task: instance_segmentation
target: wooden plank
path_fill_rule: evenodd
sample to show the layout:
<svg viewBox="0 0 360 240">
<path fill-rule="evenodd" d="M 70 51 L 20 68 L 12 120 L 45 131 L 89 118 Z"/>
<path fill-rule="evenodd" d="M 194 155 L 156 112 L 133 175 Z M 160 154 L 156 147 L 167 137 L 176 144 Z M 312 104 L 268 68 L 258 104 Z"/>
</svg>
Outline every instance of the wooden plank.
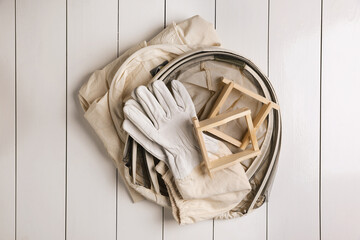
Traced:
<svg viewBox="0 0 360 240">
<path fill-rule="evenodd" d="M 117 239 L 121 240 L 124 239 L 144 239 L 157 240 L 162 239 L 162 207 L 151 202 L 147 200 L 144 200 L 140 202 L 133 203 L 130 197 L 127 192 L 126 188 L 121 180 L 119 180 L 118 189 L 118 218 L 117 223 L 118 235 Z"/>
<path fill-rule="evenodd" d="M 195 15 L 199 15 L 206 20 L 214 24 L 215 24 L 215 0 L 196 0 L 198 1 L 186 0 L 179 1 L 173 0 L 166 0 L 166 21 L 167 25 L 173 22 L 180 22 Z"/>
<path fill-rule="evenodd" d="M 66 5 L 65 1 L 56 0 L 52 1 L 40 0 L 32 1 L 17 1 L 16 5 L 17 25 L 17 122 L 17 212 L 16 219 L 17 239 L 60 240 L 65 239 L 65 180 L 66 146 L 66 17 Z"/>
<path fill-rule="evenodd" d="M 357 224 L 360 220 L 360 209 L 357 204 L 357 200 L 360 196 L 360 188 L 356 185 L 360 180 L 360 159 L 357 152 L 360 132 L 359 123 L 350 124 L 351 120 L 356 119 L 360 116 L 360 111 L 357 105 L 360 86 L 359 78 L 360 72 L 359 66 L 360 58 L 359 44 L 360 40 L 360 20 L 359 16 L 360 2 L 355 0 L 337 1 L 325 0 L 323 4 L 323 29 L 322 82 L 322 115 L 321 120 L 322 132 L 321 136 L 322 146 L 321 151 L 322 155 L 321 160 L 321 231 L 322 239 L 360 239 L 360 229 Z M 333 114 L 336 108 L 336 115 Z"/>
<path fill-rule="evenodd" d="M 123 0 L 119 0 L 119 32 L 120 36 L 119 39 L 120 55 L 129 48 L 145 40 L 149 40 L 159 33 L 163 29 L 164 25 L 164 0 L 139 0 L 135 1 Z"/>
<path fill-rule="evenodd" d="M 212 239 L 213 229 L 213 221 L 211 220 L 204 221 L 189 225 L 179 225 L 174 219 L 171 212 L 171 209 L 165 208 L 164 221 L 164 239 L 167 240 L 171 239 L 172 240 L 195 239 Z"/>
<path fill-rule="evenodd" d="M 269 239 L 319 239 L 319 149 L 320 73 L 320 22 L 321 16 L 320 1 L 313 1 L 309 0 L 294 2 L 283 0 L 271 1 L 270 6 L 269 75 L 280 101 L 283 127 L 281 151 L 277 174 L 270 197 L 268 218 L 269 234 Z"/>
<path fill-rule="evenodd" d="M 0 1 L 0 32 L 4 34 L 0 38 L 0 80 L 0 107 L 1 111 L 0 120 L 0 131 L 1 135 L 0 140 L 0 211 L 0 236 L 4 239 L 15 239 L 15 8 L 13 0 Z"/>
<path fill-rule="evenodd" d="M 222 239 L 227 239 L 225 240 L 234 239 L 242 239 L 251 240 L 266 239 L 266 231 L 265 233 L 266 225 L 266 204 L 259 209 L 257 209 L 247 215 L 240 218 L 236 218 L 228 220 L 215 220 L 214 237 L 215 240 Z"/>
<path fill-rule="evenodd" d="M 222 47 L 238 52 L 241 55 L 251 60 L 266 74 L 267 68 L 267 33 L 268 28 L 267 21 L 267 1 L 263 0 L 259 1 L 246 1 L 242 0 L 238 1 L 230 0 L 217 0 L 217 31 L 222 42 Z"/>
<path fill-rule="evenodd" d="M 149 40 L 163 29 L 164 23 L 164 0 L 143 0 L 137 1 L 119 0 L 119 47 L 120 53 L 124 52 L 130 47 L 144 40 Z M 127 239 L 141 239 L 158 240 L 162 238 L 162 233 L 163 219 L 162 208 L 146 200 L 134 204 L 129 196 L 120 176 L 119 176 L 117 204 L 118 208 L 117 215 L 117 224 L 118 240 Z"/>
<path fill-rule="evenodd" d="M 184 20 L 195 15 L 199 15 L 211 23 L 215 24 L 215 0 L 200 0 L 196 1 L 186 0 L 182 1 L 170 0 L 166 0 L 166 23 L 170 24 L 174 21 L 179 22 Z M 179 226 L 173 218 L 169 209 L 165 209 L 164 234 L 164 240 L 187 239 L 196 239 L 200 240 L 205 239 L 207 240 L 212 239 L 213 227 L 213 221 L 211 220 L 206 221 L 186 226 Z"/>
<path fill-rule="evenodd" d="M 67 239 L 116 239 L 116 170 L 103 145 L 84 117 L 77 96 L 80 86 L 86 82 L 93 71 L 101 68 L 117 57 L 117 8 L 118 4 L 116 0 L 107 1 L 95 0 L 68 0 L 68 87 L 67 91 L 68 113 L 68 124 L 67 157 L 68 161 L 67 178 Z"/>
<path fill-rule="evenodd" d="M 268 9 L 266 0 L 256 1 L 248 1 L 242 0 L 238 1 L 230 0 L 217 0 L 217 31 L 222 42 L 223 47 L 236 51 L 245 57 L 251 59 L 262 71 L 267 72 L 267 26 L 268 22 L 267 13 Z M 249 216 L 226 221 L 216 220 L 214 226 L 214 235 L 216 240 L 227 239 L 266 239 L 266 208 L 265 204 L 261 208 L 249 214 Z"/>
</svg>

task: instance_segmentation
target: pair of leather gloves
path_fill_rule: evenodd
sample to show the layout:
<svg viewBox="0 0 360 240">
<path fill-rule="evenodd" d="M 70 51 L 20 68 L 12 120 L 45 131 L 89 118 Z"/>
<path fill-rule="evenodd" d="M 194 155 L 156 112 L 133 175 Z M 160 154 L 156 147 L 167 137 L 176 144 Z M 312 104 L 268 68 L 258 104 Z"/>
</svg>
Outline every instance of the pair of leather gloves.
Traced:
<svg viewBox="0 0 360 240">
<path fill-rule="evenodd" d="M 141 145 L 151 154 L 167 164 L 172 173 L 179 192 L 184 199 L 193 199 L 206 198 L 223 194 L 241 191 L 249 192 L 251 188 L 242 166 L 238 164 L 226 169 L 215 172 L 212 179 L 205 170 L 201 170 L 202 155 L 195 135 L 192 120 L 196 115 L 195 107 L 189 94 L 183 84 L 176 80 L 172 80 L 171 83 L 172 94 L 163 81 L 154 81 L 151 86 L 151 92 L 146 86 L 140 86 L 134 91 L 135 99 L 131 99 L 126 102 L 123 110 L 126 118 L 123 124 L 123 129 L 137 142 Z M 210 159 L 215 159 L 227 155 L 232 154 L 224 143 L 218 140 L 204 134 L 205 143 Z M 238 203 L 242 200 L 238 198 Z"/>
</svg>

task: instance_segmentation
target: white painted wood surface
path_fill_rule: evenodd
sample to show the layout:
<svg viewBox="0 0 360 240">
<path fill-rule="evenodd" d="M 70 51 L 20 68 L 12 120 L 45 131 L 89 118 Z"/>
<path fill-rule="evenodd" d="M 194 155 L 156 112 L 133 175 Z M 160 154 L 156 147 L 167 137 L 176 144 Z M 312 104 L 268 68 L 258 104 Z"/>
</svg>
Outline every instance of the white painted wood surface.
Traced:
<svg viewBox="0 0 360 240">
<path fill-rule="evenodd" d="M 305 1 L 291 2 L 284 0 L 271 1 L 270 9 L 269 48 L 269 76 L 277 92 L 281 107 L 283 129 L 281 154 L 278 171 L 270 197 L 268 219 L 268 233 L 269 239 L 319 239 L 319 157 L 320 97 L 320 41 L 321 19 L 321 2 L 309 0 Z M 308 15 L 305 19 L 304 12 Z"/>
<path fill-rule="evenodd" d="M 267 73 L 268 59 L 267 52 L 268 38 L 268 10 L 267 1 L 245 1 L 217 0 L 217 31 L 221 39 L 223 39 L 223 47 L 229 49 L 233 50 L 253 61 L 262 71 L 265 75 Z M 228 221 L 215 221 L 214 228 L 214 233 L 215 239 L 258 239 L 266 239 L 266 203 L 263 207 L 243 218 L 239 218 Z"/>
<path fill-rule="evenodd" d="M 360 116 L 356 103 L 359 84 L 360 1 L 355 0 L 277 1 L 200 0 L 196 1 L 154 0 L 148 1 L 112 0 L 108 1 L 92 0 L 43 1 L 5 0 L 0 2 L 0 234 L 0 239 L 168 239 L 360 239 L 359 221 L 360 209 L 357 205 L 360 192 L 356 184 L 360 179 L 360 160 L 356 152 L 360 128 L 351 122 Z M 122 182 L 117 182 L 116 170 L 100 141 L 84 118 L 77 97 L 78 90 L 94 70 L 101 68 L 129 47 L 155 35 L 168 23 L 182 20 L 197 13 L 216 25 L 223 47 L 232 49 L 249 58 L 269 75 L 279 97 L 283 120 L 283 135 L 279 166 L 269 203 L 246 217 L 227 221 L 208 221 L 188 226 L 178 226 L 168 211 L 146 201 L 133 205 Z"/>
<path fill-rule="evenodd" d="M 119 174 L 117 206 L 117 239 L 120 240 L 128 238 L 137 239 L 157 240 L 162 238 L 163 226 L 163 211 L 162 207 L 148 201 L 143 201 L 133 204 L 131 199 Z M 155 34 L 163 29 L 164 25 L 164 2 L 160 0 L 127 1 L 121 0 L 119 2 L 119 36 L 119 50 L 120 54 L 134 45 L 146 40 L 150 40 Z M 139 229 L 134 231 L 135 225 Z M 142 8 L 138 8 L 139 4 L 141 4 Z M 149 12 L 148 9 L 155 9 Z"/>
<path fill-rule="evenodd" d="M 215 0 L 202 0 L 196 1 L 188 0 L 182 1 L 170 0 L 166 0 L 166 24 L 168 25 L 174 22 L 178 22 L 193 16 L 196 15 L 201 15 L 205 19 L 210 22 L 214 24 L 215 18 Z M 200 240 L 208 240 L 212 239 L 213 231 L 213 220 L 204 221 L 194 225 L 184 226 L 179 227 L 173 217 L 170 209 L 164 209 L 165 212 L 164 217 L 164 239 L 167 240 L 195 239 Z"/>
<path fill-rule="evenodd" d="M 15 146 L 15 111 L 15 56 L 15 4 L 13 0 L 0 1 L 0 32 L 5 34 L 1 35 L 0 40 L 0 125 L 0 238 L 9 239 L 15 239 L 15 192 L 15 171 L 16 167 L 15 154 L 16 151 Z"/>
<path fill-rule="evenodd" d="M 145 40 L 149 40 L 153 37 L 164 28 L 164 23 L 165 5 L 163 0 L 141 0 L 133 1 L 123 0 L 119 0 L 119 43 L 120 55 L 129 48 Z"/>
<path fill-rule="evenodd" d="M 267 72 L 267 62 L 268 26 L 268 3 L 266 0 L 254 1 L 248 1 L 242 0 L 238 1 L 230 0 L 217 0 L 217 15 L 216 19 L 217 31 L 222 41 L 222 46 L 237 52 L 242 55 L 248 58 L 258 66 L 265 75 Z"/>
<path fill-rule="evenodd" d="M 75 0 L 68 0 L 67 19 L 68 19 L 67 34 L 68 49 L 67 56 L 67 80 L 68 84 L 67 95 L 67 173 L 67 240 L 84 239 L 115 239 L 116 235 L 116 171 L 112 162 L 101 143 L 87 121 L 85 120 L 77 97 L 80 86 L 87 80 L 94 69 L 99 69 L 117 57 L 117 1 L 85 0 L 81 1 Z"/>
<path fill-rule="evenodd" d="M 16 233 L 17 239 L 65 239 L 65 198 L 66 188 L 65 184 L 66 174 L 66 120 L 66 23 L 66 5 L 64 1 L 58 1 L 36 0 L 32 1 L 16 1 L 16 23 L 17 49 L 16 54 L 17 76 L 17 170 L 16 215 Z"/>
<path fill-rule="evenodd" d="M 356 106 L 359 97 L 360 83 L 359 79 L 360 73 L 360 50 L 359 46 L 360 38 L 360 2 L 352 0 L 342 1 L 325 0 L 323 7 L 323 38 L 322 73 L 322 142 L 321 181 L 322 185 L 321 198 L 321 226 L 323 239 L 343 239 L 356 240 L 360 239 L 360 229 L 358 225 L 360 221 L 360 209 L 358 205 L 360 194 L 360 189 L 358 185 L 360 181 L 360 158 L 357 152 L 359 146 L 360 127 L 357 123 L 360 113 L 360 108 Z"/>
<path fill-rule="evenodd" d="M 186 0 L 179 1 L 173 0 L 166 0 L 166 24 L 168 25 L 174 22 L 180 22 L 186 19 L 195 15 L 199 15 L 211 23 L 215 24 L 215 6 L 216 8 L 215 0 L 196 0 L 198 1 Z"/>
</svg>

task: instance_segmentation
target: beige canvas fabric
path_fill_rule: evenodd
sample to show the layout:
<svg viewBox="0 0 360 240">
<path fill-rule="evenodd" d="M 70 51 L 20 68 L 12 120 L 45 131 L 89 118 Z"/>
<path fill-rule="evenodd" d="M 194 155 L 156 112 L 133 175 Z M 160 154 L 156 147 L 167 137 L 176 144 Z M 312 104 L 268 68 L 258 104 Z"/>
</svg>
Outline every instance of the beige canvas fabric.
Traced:
<svg viewBox="0 0 360 240">
<path fill-rule="evenodd" d="M 171 24 L 153 39 L 148 42 L 144 41 L 130 49 L 104 68 L 93 73 L 88 81 L 81 88 L 79 92 L 79 98 L 81 105 L 85 112 L 84 116 L 102 141 L 109 154 L 114 161 L 134 201 L 139 201 L 144 197 L 164 206 L 170 206 L 170 199 L 175 213 L 178 221 L 184 223 L 190 223 L 216 216 L 216 218 L 230 218 L 242 214 L 236 209 L 240 208 L 239 203 L 245 196 L 245 204 L 251 200 L 251 193 L 246 196 L 245 191 L 239 193 L 229 193 L 237 196 L 237 202 L 230 202 L 225 199 L 217 202 L 219 211 L 213 208 L 214 199 L 200 199 L 198 205 L 186 202 L 175 194 L 170 194 L 170 198 L 151 188 L 147 188 L 139 184 L 133 183 L 128 169 L 125 165 L 127 154 L 126 146 L 128 137 L 121 127 L 124 117 L 122 111 L 124 102 L 130 97 L 131 93 L 137 86 L 150 84 L 152 77 L 149 71 L 166 60 L 170 61 L 184 53 L 202 46 L 219 46 L 220 42 L 212 25 L 196 16 L 178 24 Z M 231 79 L 239 74 L 239 69 L 222 69 L 217 76 L 208 69 L 215 67 L 206 63 L 198 69 L 194 69 L 204 80 L 196 81 L 189 76 L 183 75 L 179 80 L 184 82 L 194 101 L 198 116 L 204 118 L 209 110 L 210 103 L 215 99 L 215 92 L 221 87 L 218 83 L 218 77 L 222 74 Z M 221 111 L 238 107 L 239 99 L 244 98 L 235 94 L 229 104 L 224 106 Z M 158 171 L 163 173 L 163 179 L 167 181 L 167 186 L 171 186 L 171 171 Z M 266 131 L 266 122 L 258 133 L 258 137 L 262 137 Z M 239 121 L 232 126 L 238 130 L 243 123 Z M 235 133 L 229 128 L 221 129 L 231 135 Z M 187 211 L 190 207 L 195 209 L 197 205 L 204 214 L 195 210 Z M 255 105 L 252 107 L 256 110 L 259 106 Z M 255 86 L 248 86 L 253 90 Z M 226 207 L 220 203 L 226 203 Z M 207 211 L 212 213 L 206 215 Z"/>
<path fill-rule="evenodd" d="M 240 191 L 217 195 L 209 198 L 203 199 L 198 199 L 184 200 L 181 196 L 177 189 L 173 176 L 169 170 L 164 162 L 160 162 L 156 167 L 156 169 L 162 176 L 166 184 L 168 190 L 172 208 L 172 212 L 173 216 L 178 223 L 182 225 L 189 224 L 213 218 L 226 212 L 227 212 L 233 208 L 239 203 L 239 199 L 243 199 L 250 190 L 250 186 L 247 179 L 244 179 L 244 186 L 248 186 L 248 187 Z M 202 174 L 200 169 L 195 169 L 193 175 Z M 244 171 L 240 165 L 238 165 L 242 171 Z"/>
<path fill-rule="evenodd" d="M 227 219 L 241 216 L 246 213 L 244 209 L 248 209 L 256 193 L 244 190 L 243 195 L 239 192 L 233 192 L 229 191 L 229 194 L 215 197 L 208 196 L 207 198 L 190 201 L 182 198 L 176 187 L 178 184 L 169 171 L 163 170 L 163 165 L 156 168 L 163 174 L 163 178 L 168 188 L 174 218 L 181 224 L 187 224 L 208 219 L 213 217 L 217 219 Z M 213 61 L 204 61 L 199 64 L 185 68 L 185 70 L 175 74 L 178 80 L 183 82 L 191 96 L 195 104 L 198 116 L 205 118 L 217 97 L 216 93 L 221 89 L 220 81 L 220 77 L 224 76 L 249 89 L 255 92 L 259 92 L 259 90 L 247 77 L 239 68 L 231 64 Z M 260 109 L 261 104 L 239 92 L 233 91 L 228 100 L 221 109 L 220 112 L 232 110 L 245 106 L 250 108 L 255 113 Z M 237 138 L 241 137 L 246 129 L 245 122 L 238 120 L 220 128 L 220 129 Z M 267 121 L 260 128 L 257 134 L 262 149 L 267 129 Z M 257 178 L 251 182 L 255 185 L 261 185 Z M 198 172 L 194 171 L 193 175 L 201 174 L 201 168 L 197 168 Z M 234 165 L 244 171 L 241 165 Z M 250 165 L 252 160 L 250 160 L 245 164 Z M 265 200 L 258 199 L 261 203 Z M 228 144 L 231 147 L 236 150 L 233 146 Z M 196 185 L 193 189 L 197 190 Z M 218 202 L 219 198 L 222 202 Z"/>
<path fill-rule="evenodd" d="M 82 107 L 85 112 L 84 116 L 102 141 L 110 156 L 115 163 L 132 197 L 133 201 L 138 201 L 143 198 L 137 192 L 132 189 L 138 186 L 132 186 L 126 179 L 126 170 L 122 161 L 127 135 L 121 128 L 123 118 L 122 110 L 124 99 L 129 97 L 132 90 L 139 85 L 146 84 L 151 80 L 150 70 L 166 60 L 170 61 L 177 56 L 200 45 L 209 46 L 220 46 L 219 40 L 212 25 L 200 17 L 196 16 L 177 24 L 173 23 L 165 29 L 154 38 L 148 42 L 144 41 L 125 52 L 125 53 L 102 69 L 94 72 L 86 83 L 81 88 L 79 92 L 79 99 Z M 118 108 L 114 112 L 117 122 L 113 122 L 109 107 L 109 101 L 113 101 Z M 109 96 L 109 91 L 110 85 L 115 80 L 113 94 Z M 158 199 L 155 196 L 150 199 Z M 149 195 L 147 192 L 142 195 Z M 140 64 L 146 62 L 146 65 Z"/>
</svg>

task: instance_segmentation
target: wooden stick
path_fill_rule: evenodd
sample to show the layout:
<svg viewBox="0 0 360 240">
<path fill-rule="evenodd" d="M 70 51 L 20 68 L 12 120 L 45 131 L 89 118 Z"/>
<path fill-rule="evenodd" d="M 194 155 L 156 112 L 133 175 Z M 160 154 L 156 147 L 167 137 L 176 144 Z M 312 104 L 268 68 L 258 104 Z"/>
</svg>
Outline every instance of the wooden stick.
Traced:
<svg viewBox="0 0 360 240">
<path fill-rule="evenodd" d="M 238 84 L 234 84 L 234 88 L 243 93 L 265 104 L 272 102 L 266 98 L 247 89 L 243 87 Z M 230 80 L 225 78 L 222 78 L 222 81 L 226 84 L 228 84 L 233 81 Z M 280 106 L 278 104 L 274 103 L 273 108 L 274 108 L 278 110 L 280 109 Z"/>
<path fill-rule="evenodd" d="M 234 82 L 230 81 L 229 82 L 225 84 L 214 105 L 208 117 L 209 118 L 211 118 L 217 115 L 220 109 L 225 102 L 227 98 L 232 90 L 234 86 Z"/>
<path fill-rule="evenodd" d="M 248 149 L 248 150 L 241 151 L 241 152 L 226 156 L 220 158 L 215 160 L 211 161 L 210 166 L 210 172 L 214 172 L 233 165 L 240 162 L 256 156 L 260 154 L 260 150 L 255 151 L 253 150 Z"/>
<path fill-rule="evenodd" d="M 248 132 L 250 132 L 250 137 L 252 142 L 253 148 L 254 152 L 255 151 L 259 150 L 259 148 L 255 132 L 253 125 L 252 118 L 251 120 L 251 115 L 246 115 L 245 118 L 246 116 L 246 120 L 248 127 Z"/>
<path fill-rule="evenodd" d="M 235 145 L 233 146 L 240 147 L 241 145 L 241 141 L 230 136 L 214 128 L 206 130 L 208 132 L 229 143 Z"/>
<path fill-rule="evenodd" d="M 198 140 L 198 141 L 203 159 L 205 163 L 206 167 L 211 178 L 213 177 L 209 167 L 210 163 L 210 161 L 208 157 L 208 153 L 207 152 L 205 143 L 202 135 L 202 131 L 200 129 L 200 125 L 198 119 L 195 117 L 192 118 L 192 119 L 194 127 L 195 127 L 195 134 Z"/>
<path fill-rule="evenodd" d="M 267 104 L 263 104 L 263 105 L 253 121 L 254 125 L 255 133 L 264 121 L 271 110 L 272 110 L 273 106 L 274 103 L 271 102 Z M 242 143 L 240 147 L 243 151 L 247 147 L 250 141 L 250 133 L 248 130 L 241 141 Z"/>
<path fill-rule="evenodd" d="M 244 116 L 248 114 L 251 114 L 251 111 L 247 108 L 240 108 L 242 109 L 237 109 L 233 111 L 223 113 L 216 116 L 212 118 L 203 120 L 204 121 L 200 121 L 199 124 L 198 130 L 201 131 L 207 131 L 207 130 L 224 124 L 228 122 Z"/>
</svg>

